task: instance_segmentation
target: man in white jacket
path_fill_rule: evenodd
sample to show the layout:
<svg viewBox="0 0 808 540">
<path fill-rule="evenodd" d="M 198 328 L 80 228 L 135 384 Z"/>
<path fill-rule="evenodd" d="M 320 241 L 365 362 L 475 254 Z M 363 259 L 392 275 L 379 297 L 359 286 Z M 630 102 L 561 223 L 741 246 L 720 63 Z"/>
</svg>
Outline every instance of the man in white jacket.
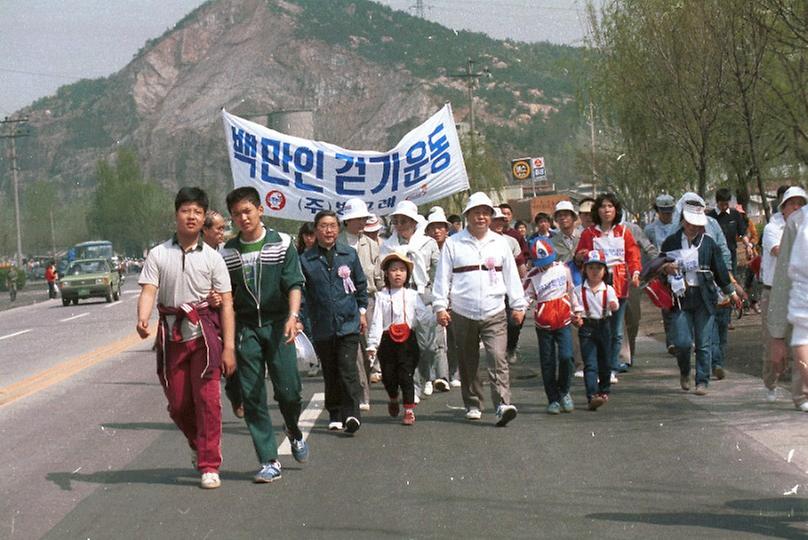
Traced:
<svg viewBox="0 0 808 540">
<path fill-rule="evenodd" d="M 477 375 L 480 357 L 479 344 L 481 339 L 486 350 L 492 401 L 496 408 L 497 426 L 503 426 L 516 417 L 517 409 L 511 402 L 509 366 L 506 356 L 507 336 L 507 320 L 504 301 L 507 296 L 515 324 L 520 324 L 524 319 L 527 303 L 514 259 L 509 246 L 502 236 L 490 231 L 491 220 L 494 213 L 494 205 L 485 193 L 478 192 L 471 195 L 464 211 L 468 227 L 446 240 L 438 263 L 433 290 L 433 306 L 438 323 L 444 326 L 453 325 L 460 365 L 461 389 L 468 420 L 477 420 L 481 418 L 483 395 L 482 385 Z"/>
</svg>

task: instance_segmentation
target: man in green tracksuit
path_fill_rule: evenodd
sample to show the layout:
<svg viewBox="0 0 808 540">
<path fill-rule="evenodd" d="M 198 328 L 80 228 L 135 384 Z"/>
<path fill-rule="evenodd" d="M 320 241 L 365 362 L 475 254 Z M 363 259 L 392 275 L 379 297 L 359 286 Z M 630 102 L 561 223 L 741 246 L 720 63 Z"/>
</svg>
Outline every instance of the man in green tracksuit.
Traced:
<svg viewBox="0 0 808 540">
<path fill-rule="evenodd" d="M 301 409 L 301 382 L 297 367 L 294 339 L 299 330 L 298 316 L 304 279 L 295 247 L 289 235 L 265 228 L 261 220 L 263 209 L 258 191 L 251 187 L 241 187 L 229 193 L 226 200 L 233 222 L 239 230 L 238 236 L 226 243 L 222 252 L 231 278 L 236 319 L 237 372 L 242 388 L 246 422 L 262 467 L 254 477 L 255 482 L 268 483 L 281 477 L 281 466 L 277 459 L 277 445 L 268 410 L 265 377 L 267 370 L 274 388 L 274 396 L 282 414 L 294 459 L 301 463 L 308 461 L 308 447 L 298 426 Z"/>
</svg>

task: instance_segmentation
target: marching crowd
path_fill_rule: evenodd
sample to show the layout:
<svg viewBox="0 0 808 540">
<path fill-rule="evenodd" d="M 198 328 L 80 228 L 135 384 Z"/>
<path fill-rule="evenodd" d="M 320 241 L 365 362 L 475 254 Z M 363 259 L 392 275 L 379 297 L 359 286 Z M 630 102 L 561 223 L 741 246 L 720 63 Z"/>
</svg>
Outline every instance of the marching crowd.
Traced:
<svg viewBox="0 0 808 540">
<path fill-rule="evenodd" d="M 643 229 L 625 218 L 620 200 L 611 192 L 574 204 L 561 200 L 552 215 L 537 213 L 530 236 L 524 222 L 513 223 L 510 205 L 495 205 L 485 193 L 470 194 L 461 216 L 446 216 L 442 207 L 433 207 L 425 218 L 411 201 L 400 201 L 390 216 L 391 234 L 382 237 L 383 224 L 359 198 L 346 201 L 339 214 L 325 209 L 300 228 L 297 238 L 264 226 L 261 199 L 255 188 L 243 187 L 230 191 L 225 202 L 238 234 L 225 243 L 225 218 L 209 208 L 206 194 L 198 188 L 181 188 L 175 199 L 176 235 L 150 251 L 140 276 L 137 331 L 143 339 L 152 334 L 149 319 L 156 303 L 158 312 L 156 332 L 157 370 L 171 417 L 188 440 L 203 488 L 218 488 L 221 461 L 221 377 L 235 414 L 246 422 L 260 465 L 255 482 L 272 482 L 282 476 L 276 439 L 268 411 L 266 378 L 270 379 L 295 461 L 306 463 L 310 450 L 299 425 L 302 387 L 295 346 L 306 337 L 312 342 L 322 369 L 329 430 L 355 435 L 370 404 L 370 384 L 381 381 L 388 398 L 387 413 L 409 427 L 414 424 L 420 398 L 459 387 L 468 421 L 480 421 L 486 408 L 482 379 L 487 376 L 495 426 L 505 426 L 519 414 L 511 398 L 510 367 L 517 359 L 518 341 L 527 314 L 532 311 L 548 415 L 572 412 L 576 407 L 570 390 L 575 376 L 583 378 L 588 411 L 607 404 L 619 376 L 632 368 L 643 293 L 662 309 L 668 351 L 677 358 L 681 390 L 706 395 L 711 377 L 724 379 L 724 359 L 732 309 L 742 309 L 746 293 L 739 282 L 736 242 L 741 241 L 751 269 L 759 259 L 760 295 L 752 297 L 753 307 L 762 310 L 765 347 L 763 379 L 769 400 L 777 400 L 777 381 L 785 370 L 789 338 L 795 361 L 792 394 L 797 408 L 808 413 L 808 270 L 798 262 L 808 260 L 808 229 L 802 208 L 808 197 L 800 187 L 782 188 L 776 214 L 763 230 L 760 259 L 755 257 L 756 235 L 743 214 L 731 207 L 729 190 L 717 190 L 714 210 L 696 193 L 685 193 L 678 201 L 666 193 L 655 198 L 656 218 Z M 695 381 L 691 380 L 691 357 L 695 351 Z M 746 286 L 754 290 L 754 274 Z"/>
</svg>

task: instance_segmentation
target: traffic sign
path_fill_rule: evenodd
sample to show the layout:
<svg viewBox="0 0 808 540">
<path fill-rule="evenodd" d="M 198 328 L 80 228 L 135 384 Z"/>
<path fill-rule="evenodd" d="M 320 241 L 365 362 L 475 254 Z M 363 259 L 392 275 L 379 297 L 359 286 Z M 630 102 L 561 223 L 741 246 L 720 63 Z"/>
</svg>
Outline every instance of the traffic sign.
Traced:
<svg viewBox="0 0 808 540">
<path fill-rule="evenodd" d="M 515 180 L 523 181 L 531 177 L 531 158 L 521 158 L 512 160 L 512 175 Z"/>
</svg>

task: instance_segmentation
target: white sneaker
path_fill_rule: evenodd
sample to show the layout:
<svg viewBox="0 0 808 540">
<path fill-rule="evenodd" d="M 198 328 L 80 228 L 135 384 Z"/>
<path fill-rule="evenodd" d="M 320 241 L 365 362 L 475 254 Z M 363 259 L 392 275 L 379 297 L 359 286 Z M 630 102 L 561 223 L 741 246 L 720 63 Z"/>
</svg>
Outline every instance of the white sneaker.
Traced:
<svg viewBox="0 0 808 540">
<path fill-rule="evenodd" d="M 370 404 L 366 402 L 363 402 L 359 404 L 359 409 L 363 411 L 369 411 L 370 409 Z"/>
<path fill-rule="evenodd" d="M 466 419 L 471 420 L 480 420 L 481 418 L 481 412 L 479 409 L 475 408 L 472 408 L 468 409 L 465 415 Z"/>
<path fill-rule="evenodd" d="M 420 398 L 416 393 L 414 396 L 414 400 L 415 404 L 419 404 L 420 402 Z"/>
<path fill-rule="evenodd" d="M 778 395 L 777 388 L 773 389 L 767 389 L 766 392 L 766 401 L 769 402 L 773 402 L 777 401 L 778 397 Z"/>
<path fill-rule="evenodd" d="M 458 388 L 462 385 L 460 380 L 458 379 L 453 379 L 450 381 L 450 385 L 453 387 Z"/>
<path fill-rule="evenodd" d="M 202 474 L 201 478 L 200 487 L 204 489 L 214 489 L 220 487 L 221 485 L 219 474 L 215 472 L 208 472 Z"/>
<path fill-rule="evenodd" d="M 798 409 L 802 412 L 808 412 L 808 401 L 801 403 L 798 407 Z"/>
<path fill-rule="evenodd" d="M 330 421 L 328 425 L 328 430 L 331 431 L 341 431 L 343 428 L 343 423 L 340 421 Z"/>
<path fill-rule="evenodd" d="M 611 372 L 610 378 L 610 382 L 611 384 L 615 384 L 619 382 L 619 380 L 617 377 L 615 372 Z"/>
<path fill-rule="evenodd" d="M 574 377 L 577 378 L 584 378 L 584 371 L 582 370 L 577 370 L 576 372 L 575 370 Z"/>
<path fill-rule="evenodd" d="M 448 382 L 444 379 L 440 378 L 436 379 L 433 385 L 435 391 L 441 392 L 445 392 L 450 391 L 451 388 Z"/>
<path fill-rule="evenodd" d="M 433 393 L 433 386 L 431 381 L 427 381 L 424 385 L 423 390 L 423 395 L 427 396 L 431 396 Z"/>
</svg>

